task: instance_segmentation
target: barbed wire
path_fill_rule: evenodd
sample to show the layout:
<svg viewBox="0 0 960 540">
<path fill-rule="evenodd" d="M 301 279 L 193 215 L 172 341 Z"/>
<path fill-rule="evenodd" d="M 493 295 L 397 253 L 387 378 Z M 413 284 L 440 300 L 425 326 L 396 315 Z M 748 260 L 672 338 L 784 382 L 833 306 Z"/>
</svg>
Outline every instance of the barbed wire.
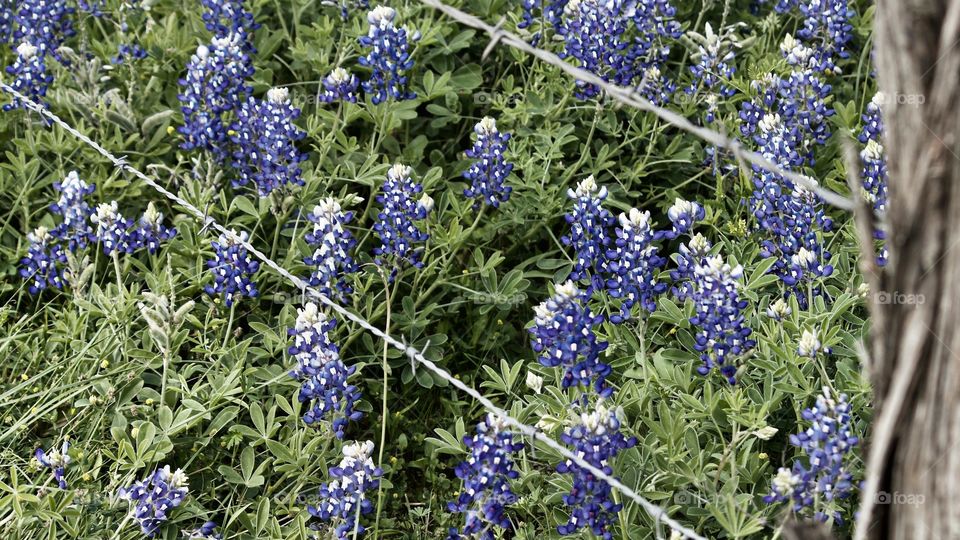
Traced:
<svg viewBox="0 0 960 540">
<path fill-rule="evenodd" d="M 643 97 L 636 89 L 612 84 L 591 72 L 566 62 L 557 55 L 532 45 L 516 35 L 501 28 L 500 24 L 492 25 L 475 16 L 448 5 L 438 0 L 419 0 L 423 4 L 438 10 L 461 23 L 487 33 L 491 39 L 484 56 L 500 41 L 512 47 L 525 52 L 568 73 L 577 79 L 601 87 L 609 97 L 626 105 L 655 114 L 662 120 L 675 127 L 692 134 L 717 147 L 727 149 L 741 160 L 788 179 L 813 192 L 826 202 L 842 210 L 853 211 L 856 206 L 852 200 L 821 186 L 816 180 L 796 172 L 787 170 L 774 163 L 761 154 L 745 149 L 738 139 L 730 137 L 720 132 L 696 125 L 679 113 L 658 106 Z"/>
<path fill-rule="evenodd" d="M 620 481 L 587 461 L 536 428 L 523 423 L 476 390 L 470 387 L 424 356 L 423 352 L 392 336 L 318 291 L 274 261 L 235 232 L 226 228 L 189 202 L 168 190 L 139 170 L 113 154 L 44 107 L 28 98 L 5 83 L 0 81 L 0 89 L 20 100 L 23 106 L 43 116 L 95 150 L 108 160 L 118 169 L 130 173 L 172 201 L 178 204 L 203 223 L 204 227 L 212 228 L 244 247 L 263 263 L 289 281 L 306 295 L 312 297 L 402 352 L 409 358 L 413 366 L 422 365 L 459 390 L 468 395 L 524 435 L 544 444 L 613 487 L 642 507 L 657 522 L 662 522 L 675 531 L 692 540 L 707 540 L 695 532 L 669 517 L 664 509 L 654 504 Z"/>
</svg>

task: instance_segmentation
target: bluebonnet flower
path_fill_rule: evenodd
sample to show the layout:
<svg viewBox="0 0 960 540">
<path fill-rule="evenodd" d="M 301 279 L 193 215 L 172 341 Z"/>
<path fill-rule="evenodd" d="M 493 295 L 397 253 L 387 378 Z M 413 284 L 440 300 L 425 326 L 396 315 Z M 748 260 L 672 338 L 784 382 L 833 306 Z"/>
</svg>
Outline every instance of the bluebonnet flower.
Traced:
<svg viewBox="0 0 960 540">
<path fill-rule="evenodd" d="M 14 16 L 13 0 L 0 0 L 0 45 L 6 44 L 12 35 Z"/>
<path fill-rule="evenodd" d="M 342 67 L 337 67 L 328 74 L 323 80 L 324 91 L 320 94 L 319 98 L 321 102 L 330 103 L 336 101 L 341 101 L 357 103 L 357 96 L 356 92 L 359 84 L 357 77 Z"/>
<path fill-rule="evenodd" d="M 868 104 L 865 112 L 861 118 L 864 124 L 858 139 L 861 143 L 865 144 L 870 140 L 882 141 L 883 131 L 883 121 L 881 108 L 885 100 L 885 95 L 881 92 L 877 92 Z"/>
<path fill-rule="evenodd" d="M 800 458 L 794 461 L 792 468 L 780 468 L 772 482 L 771 493 L 763 499 L 768 504 L 790 501 L 794 512 L 798 513 L 808 508 L 814 509 L 814 518 L 825 522 L 831 518 L 838 522 L 842 522 L 840 511 L 827 512 L 823 510 L 824 505 L 832 507 L 831 503 L 847 498 L 854 490 L 853 475 L 848 461 L 859 440 L 852 430 L 851 408 L 846 395 L 842 394 L 834 398 L 828 388 L 824 388 L 814 407 L 804 410 L 801 417 L 811 425 L 805 431 L 790 436 L 790 443 L 799 449 L 806 459 Z"/>
<path fill-rule="evenodd" d="M 613 388 L 606 385 L 605 379 L 612 371 L 610 366 L 600 361 L 600 353 L 607 349 L 608 342 L 598 341 L 594 328 L 602 323 L 603 315 L 595 315 L 588 304 L 589 292 L 579 290 L 572 280 L 556 287 L 555 294 L 535 308 L 534 326 L 528 329 L 532 336 L 531 345 L 541 364 L 547 367 L 564 367 L 564 373 L 561 383 L 563 388 L 583 386 L 594 389 L 603 396 L 611 395 Z"/>
<path fill-rule="evenodd" d="M 661 235 L 669 239 L 673 239 L 682 234 L 690 232 L 695 223 L 704 219 L 705 215 L 705 209 L 697 202 L 676 198 L 674 204 L 668 209 L 667 216 L 671 222 L 672 228 L 670 231 L 666 231 Z"/>
<path fill-rule="evenodd" d="M 166 227 L 163 223 L 163 214 L 155 209 L 153 202 L 149 202 L 146 210 L 139 220 L 136 232 L 136 245 L 147 249 L 150 254 L 156 253 L 159 249 L 161 243 L 173 238 L 176 234 L 176 229 L 172 227 Z"/>
<path fill-rule="evenodd" d="M 344 429 L 349 421 L 359 420 L 362 416 L 361 412 L 354 410 L 354 406 L 361 396 L 356 386 L 349 384 L 347 379 L 355 373 L 355 367 L 346 367 L 341 359 L 338 348 L 330 339 L 329 334 L 336 325 L 336 319 L 327 316 L 313 303 L 307 303 L 298 313 L 295 327 L 287 331 L 293 339 L 288 351 L 299 362 L 290 375 L 302 383 L 298 397 L 299 401 L 308 405 L 309 409 L 304 414 L 303 419 L 309 426 L 325 420 L 331 422 L 333 432 L 341 440 L 344 436 Z"/>
<path fill-rule="evenodd" d="M 564 9 L 569 0 L 522 0 L 522 6 L 523 10 L 521 22 L 516 26 L 519 28 L 527 28 L 531 26 L 535 20 L 541 19 L 534 12 L 537 7 L 541 7 L 543 11 L 543 20 L 556 30 L 562 27 L 563 23 L 562 17 Z"/>
<path fill-rule="evenodd" d="M 565 43 L 560 55 L 574 60 L 576 65 L 591 72 L 610 83 L 631 87 L 646 79 L 646 84 L 642 90 L 645 96 L 659 103 L 666 103 L 676 86 L 660 74 L 660 69 L 669 54 L 669 43 L 681 36 L 680 24 L 674 19 L 677 12 L 668 0 L 546 0 L 542 2 L 535 0 L 523 0 L 522 22 L 517 27 L 528 28 L 535 20 L 544 19 L 544 27 L 551 27 Z M 599 87 L 577 80 L 577 97 L 590 98 L 599 95 Z M 542 28 L 534 33 L 532 43 L 537 44 L 541 38 Z M 538 6 L 542 10 L 539 15 L 534 12 Z"/>
<path fill-rule="evenodd" d="M 306 240 L 314 249 L 313 255 L 304 259 L 304 263 L 314 268 L 308 280 L 311 286 L 318 287 L 320 292 L 328 297 L 344 301 L 354 291 L 347 280 L 348 275 L 357 271 L 358 267 L 353 257 L 352 252 L 357 242 L 346 226 L 353 218 L 354 212 L 344 212 L 335 198 L 324 198 L 307 217 L 314 225 L 314 230 L 306 235 Z"/>
<path fill-rule="evenodd" d="M 732 62 L 735 57 L 734 51 L 724 51 L 721 36 L 714 33 L 710 24 L 706 22 L 704 38 L 693 57 L 697 62 L 689 67 L 697 83 L 689 88 L 690 93 L 696 91 L 698 84 L 710 90 L 719 85 L 719 95 L 723 97 L 731 97 L 735 90 L 722 84 L 724 79 L 731 79 L 736 70 Z"/>
<path fill-rule="evenodd" d="M 118 47 L 118 54 L 110 61 L 114 64 L 118 65 L 123 64 L 128 61 L 134 61 L 146 58 L 148 55 L 146 50 L 136 43 L 131 44 L 125 43 L 121 43 Z"/>
<path fill-rule="evenodd" d="M 853 26 L 850 21 L 855 15 L 855 11 L 849 7 L 849 0 L 803 0 L 798 3 L 799 10 L 804 18 L 803 27 L 798 32 L 798 36 L 817 50 L 817 55 L 826 58 L 834 57 L 841 58 L 848 58 L 850 54 L 846 47 L 853 38 Z"/>
<path fill-rule="evenodd" d="M 179 82 L 182 91 L 178 96 L 185 123 L 177 130 L 185 137 L 180 147 L 186 151 L 197 148 L 211 151 L 219 161 L 227 156 L 227 150 L 229 117 L 240 109 L 241 104 L 245 103 L 253 90 L 245 81 L 252 76 L 254 71 L 251 61 L 241 46 L 241 36 L 237 34 L 214 39 L 209 46 L 200 45 L 188 63 L 186 75 Z"/>
<path fill-rule="evenodd" d="M 104 14 L 103 10 L 106 6 L 106 0 L 94 0 L 90 1 L 82 0 L 77 0 L 77 6 L 80 11 L 95 17 L 102 17 Z"/>
<path fill-rule="evenodd" d="M 676 267 L 670 271 L 671 280 L 673 284 L 671 291 L 677 300 L 681 302 L 693 297 L 696 288 L 695 269 L 704 264 L 704 260 L 709 254 L 712 247 L 710 242 L 700 233 L 695 233 L 688 242 L 679 246 L 675 259 Z"/>
<path fill-rule="evenodd" d="M 245 51 L 252 54 L 256 52 L 253 43 L 253 32 L 261 26 L 254 21 L 253 14 L 245 10 L 243 0 L 200 0 L 205 9 L 202 15 L 203 20 L 208 31 L 212 32 L 216 38 L 227 38 L 233 35 L 239 35 Z"/>
<path fill-rule="evenodd" d="M 60 266 L 66 264 L 67 260 L 62 248 L 47 228 L 40 226 L 33 232 L 28 234 L 29 245 L 27 254 L 20 262 L 20 276 L 29 282 L 29 292 L 34 295 L 49 287 L 62 288 L 63 284 L 63 278 Z"/>
<path fill-rule="evenodd" d="M 875 212 L 882 215 L 886 212 L 887 198 L 887 165 L 882 140 L 883 124 L 881 112 L 881 105 L 883 101 L 883 94 L 878 92 L 867 106 L 866 112 L 862 117 L 864 124 L 861 132 L 858 138 L 865 146 L 860 154 L 862 168 L 860 174 L 863 187 L 863 195 L 871 204 Z M 886 249 L 882 244 L 877 262 L 879 266 L 884 266 L 887 260 Z M 874 239 L 885 240 L 885 232 L 878 228 L 874 233 Z"/>
<path fill-rule="evenodd" d="M 835 58 L 829 55 L 825 55 L 819 50 L 811 48 L 793 37 L 793 35 L 788 33 L 784 38 L 780 45 L 780 50 L 789 65 L 802 70 L 807 69 L 817 72 L 823 72 L 829 74 L 839 71 L 835 64 Z"/>
<path fill-rule="evenodd" d="M 370 27 L 367 35 L 359 37 L 359 42 L 362 47 L 371 49 L 366 55 L 359 58 L 358 63 L 371 69 L 371 78 L 363 83 L 364 91 L 372 95 L 371 100 L 374 105 L 392 99 L 399 101 L 413 99 L 417 96 L 408 89 L 408 77 L 406 73 L 413 68 L 414 63 L 409 53 L 409 42 L 414 42 L 420 39 L 419 31 L 409 36 L 406 28 L 398 28 L 393 24 L 397 13 L 392 7 L 378 6 L 369 12 L 367 17 Z"/>
<path fill-rule="evenodd" d="M 830 136 L 829 119 L 836 112 L 826 103 L 832 89 L 831 85 L 824 83 L 810 70 L 792 71 L 788 78 L 782 80 L 779 91 L 779 107 L 777 112 L 782 116 L 784 123 L 795 137 L 801 137 L 802 144 L 796 149 L 804 158 L 806 164 L 813 165 L 813 147 L 824 145 Z"/>
<path fill-rule="evenodd" d="M 222 534 L 216 532 L 217 523 L 211 521 L 207 521 L 199 528 L 189 532 L 186 540 L 222 540 Z"/>
<path fill-rule="evenodd" d="M 489 117 L 485 117 L 473 127 L 477 137 L 472 148 L 466 151 L 466 156 L 474 160 L 468 170 L 464 172 L 463 177 L 472 182 L 470 187 L 463 192 L 466 197 L 479 199 L 474 203 L 474 208 L 479 208 L 481 204 L 485 203 L 497 208 L 509 199 L 512 188 L 503 184 L 512 171 L 514 165 L 506 162 L 504 156 L 511 134 L 498 132 L 495 119 Z"/>
<path fill-rule="evenodd" d="M 616 230 L 615 248 L 607 251 L 609 277 L 606 284 L 611 297 L 622 299 L 620 313 L 610 317 L 611 322 L 619 323 L 631 317 L 631 307 L 639 303 L 642 309 L 652 313 L 656 308 L 656 297 L 666 291 L 666 284 L 658 281 L 655 275 L 658 269 L 665 265 L 666 260 L 658 255 L 658 248 L 653 243 L 656 235 L 652 229 L 649 212 L 643 212 L 632 208 L 629 213 L 621 213 L 619 217 L 619 226 Z"/>
<path fill-rule="evenodd" d="M 132 220 L 124 218 L 119 212 L 117 201 L 112 201 L 108 203 L 103 203 L 98 206 L 96 212 L 90 220 L 97 226 L 95 235 L 105 254 L 110 255 L 114 253 L 132 253 L 137 246 L 137 237 Z"/>
<path fill-rule="evenodd" d="M 322 484 L 319 494 L 321 500 L 317 506 L 308 506 L 308 512 L 323 521 L 328 522 L 335 528 L 334 535 L 337 540 L 345 540 L 351 537 L 354 530 L 360 535 L 365 532 L 364 526 L 360 523 L 362 515 L 369 514 L 373 509 L 373 505 L 366 493 L 378 489 L 382 470 L 374 465 L 371 458 L 374 447 L 373 442 L 367 441 L 362 443 L 358 442 L 344 446 L 342 450 L 343 458 L 337 467 L 330 468 L 329 473 L 332 481 Z"/>
<path fill-rule="evenodd" d="M 465 523 L 462 530 L 450 529 L 448 540 L 474 539 L 481 540 L 495 540 L 494 528 L 500 528 L 506 531 L 512 531 L 512 526 L 505 514 L 505 506 L 516 502 L 517 498 L 510 488 L 510 480 L 520 477 L 514 466 L 513 455 L 523 449 L 523 444 L 514 441 L 514 436 L 500 418 L 490 412 L 482 423 L 478 423 L 476 435 L 463 437 L 463 441 L 471 454 L 455 468 L 455 475 L 465 483 L 456 501 L 448 503 L 448 511 L 465 514 Z"/>
<path fill-rule="evenodd" d="M 646 58 L 646 67 L 662 63 L 669 54 L 670 43 L 681 38 L 682 32 L 681 24 L 676 18 L 676 9 L 670 0 L 636 0 L 633 20 L 643 48 L 643 54 Z"/>
<path fill-rule="evenodd" d="M 258 296 L 258 291 L 251 278 L 259 269 L 259 263 L 252 258 L 242 243 L 236 241 L 233 236 L 221 235 L 217 241 L 211 241 L 214 252 L 214 259 L 206 261 L 214 276 L 214 284 L 205 286 L 205 291 L 212 296 L 219 294 L 223 295 L 226 306 L 230 307 L 236 301 L 245 296 L 252 298 Z M 246 232 L 230 231 L 244 243 L 249 239 Z"/>
<path fill-rule="evenodd" d="M 62 217 L 63 222 L 50 232 L 54 237 L 67 242 L 70 251 L 84 248 L 94 237 L 92 228 L 89 222 L 93 210 L 87 202 L 85 197 L 95 191 L 95 185 L 85 183 L 79 176 L 76 171 L 71 171 L 63 181 L 54 183 L 54 189 L 61 193 L 57 203 L 51 205 L 51 211 Z"/>
<path fill-rule="evenodd" d="M 35 449 L 35 457 L 40 464 L 45 467 L 51 469 L 60 489 L 67 489 L 67 483 L 65 477 L 65 472 L 66 468 L 72 461 L 68 454 L 69 446 L 69 442 L 64 441 L 60 449 L 54 447 L 45 452 L 42 448 Z"/>
<path fill-rule="evenodd" d="M 692 58 L 697 62 L 689 67 L 696 82 L 686 89 L 687 94 L 695 94 L 702 88 L 708 92 L 707 107 L 705 118 L 706 123 L 712 123 L 715 119 L 717 108 L 718 98 L 726 99 L 732 97 L 736 91 L 723 82 L 732 78 L 736 69 L 734 63 L 735 55 L 732 50 L 724 50 L 724 43 L 720 36 L 713 32 L 711 25 L 708 22 L 705 26 L 705 35 L 701 36 L 692 32 L 691 34 L 701 38 L 697 53 Z"/>
<path fill-rule="evenodd" d="M 761 149 L 775 156 L 784 168 L 794 168 L 804 165 L 813 165 L 813 148 L 826 143 L 830 136 L 828 119 L 835 111 L 825 103 L 833 87 L 824 83 L 809 69 L 793 71 L 786 80 L 776 75 L 767 75 L 751 84 L 757 92 L 759 97 L 743 103 L 740 114 L 742 134 L 753 139 Z M 775 118 L 774 125 L 769 123 Z M 772 140 L 770 133 L 774 131 Z"/>
<path fill-rule="evenodd" d="M 27 42 L 23 42 L 16 49 L 17 57 L 13 64 L 5 68 L 6 73 L 13 77 L 11 87 L 33 101 L 47 106 L 43 99 L 46 95 L 49 85 L 53 82 L 53 77 L 47 71 L 46 63 L 43 55 L 39 53 L 37 47 Z M 19 99 L 14 97 L 12 102 L 2 106 L 3 111 L 10 111 L 23 106 Z"/>
<path fill-rule="evenodd" d="M 755 142 L 762 153 L 769 154 L 768 159 L 789 170 L 814 164 L 814 149 L 826 143 L 830 136 L 829 119 L 836 112 L 826 104 L 832 87 L 824 83 L 810 69 L 794 70 L 786 79 L 769 73 L 751 84 L 758 96 L 742 104 L 740 113 L 741 133 Z"/>
<path fill-rule="evenodd" d="M 424 263 L 420 260 L 423 248 L 416 246 L 427 241 L 430 236 L 416 227 L 415 222 L 426 218 L 433 205 L 433 200 L 424 194 L 419 200 L 415 200 L 416 195 L 422 193 L 422 186 L 412 179 L 413 168 L 396 163 L 388 172 L 381 192 L 375 200 L 383 206 L 374 227 L 381 240 L 381 245 L 374 249 L 377 264 L 382 266 L 384 257 L 391 256 L 397 261 L 405 261 L 419 269 Z M 390 277 L 395 276 L 397 269 L 395 264 Z"/>
<path fill-rule="evenodd" d="M 573 476 L 573 486 L 569 494 L 563 496 L 563 501 L 572 511 L 567 524 L 557 527 L 560 535 L 572 535 L 582 528 L 588 528 L 595 535 L 605 540 L 610 540 L 614 538 L 611 528 L 622 505 L 615 502 L 610 484 L 597 478 L 593 473 L 568 459 L 557 466 L 557 472 Z M 621 451 L 634 447 L 638 440 L 634 437 L 626 437 L 620 432 L 621 422 L 618 416 L 622 411 L 608 409 L 600 402 L 591 413 L 581 413 L 578 424 L 564 432 L 560 440 L 573 448 L 574 453 L 580 456 L 587 462 L 609 475 L 613 474 L 612 461 Z"/>
<path fill-rule="evenodd" d="M 565 47 L 560 56 L 564 58 L 574 58 L 578 66 L 599 76 L 605 81 L 622 86 L 629 86 L 637 75 L 638 51 L 636 45 L 631 46 L 629 37 L 625 35 L 628 31 L 631 22 L 628 11 L 632 8 L 632 3 L 621 0 L 569 0 L 564 7 L 564 25 L 558 29 L 565 39 Z M 601 92 L 598 86 L 578 80 L 576 96 L 582 99 L 588 99 L 596 96 Z"/>
<path fill-rule="evenodd" d="M 41 56 L 51 55 L 58 60 L 63 60 L 58 50 L 66 39 L 76 34 L 73 25 L 72 16 L 75 10 L 67 4 L 66 0 L 31 0 L 17 3 L 19 8 L 14 19 L 13 39 L 17 42 L 25 41 L 36 47 Z"/>
<path fill-rule="evenodd" d="M 807 299 L 800 284 L 802 280 L 809 282 L 831 275 L 833 268 L 828 264 L 831 254 L 823 248 L 822 234 L 832 229 L 832 220 L 825 214 L 820 198 L 811 190 L 764 169 L 753 166 L 755 192 L 751 199 L 758 225 L 765 235 L 761 242 L 761 252 L 764 257 L 775 257 L 771 271 L 796 293 L 802 307 L 806 307 Z M 771 76 L 754 86 L 762 93 L 750 103 L 744 104 L 741 110 L 741 132 L 754 140 L 763 156 L 787 170 L 813 165 L 813 147 L 824 143 L 829 135 L 826 118 L 834 113 L 832 109 L 827 109 L 824 100 L 829 88 L 807 72 L 795 72 L 786 80 Z"/>
<path fill-rule="evenodd" d="M 664 76 L 658 66 L 652 66 L 644 70 L 643 75 L 643 84 L 640 90 L 643 97 L 655 105 L 662 106 L 670 102 L 671 97 L 676 90 L 676 84 Z"/>
<path fill-rule="evenodd" d="M 239 174 L 233 182 L 234 186 L 243 186 L 252 181 L 257 188 L 260 197 L 267 197 L 275 190 L 291 185 L 303 186 L 301 163 L 309 157 L 295 145 L 307 135 L 294 124 L 302 111 L 292 105 L 287 88 L 273 88 L 267 92 L 267 100 L 261 101 L 251 97 L 240 108 L 233 129 L 234 134 L 231 138 L 235 146 L 233 163 Z"/>
<path fill-rule="evenodd" d="M 133 506 L 132 516 L 138 522 L 144 535 L 154 537 L 163 523 L 169 519 L 168 513 L 180 505 L 188 494 L 188 479 L 182 470 L 171 471 L 171 466 L 167 465 L 155 471 L 142 480 L 118 491 L 118 495 L 121 499 L 129 501 Z"/>
<path fill-rule="evenodd" d="M 569 0 L 521 0 L 521 5 L 522 9 L 521 20 L 516 27 L 522 29 L 531 27 L 536 20 L 544 19 L 544 26 L 550 26 L 556 31 L 562 31 L 563 21 L 562 16 L 566 5 Z M 542 38 L 542 29 L 533 33 L 530 41 L 531 45 L 537 46 Z M 535 12 L 538 7 L 543 11 L 539 16 Z"/>
<path fill-rule="evenodd" d="M 743 311 L 747 306 L 746 300 L 740 300 L 738 291 L 743 269 L 739 265 L 732 267 L 724 262 L 720 255 L 705 257 L 701 264 L 695 265 L 695 285 L 693 293 L 695 308 L 694 316 L 690 318 L 690 323 L 696 328 L 695 349 L 700 352 L 703 365 L 697 371 L 706 377 L 716 366 L 731 385 L 735 384 L 737 367 L 735 363 L 736 357 L 755 347 L 755 341 L 748 338 L 753 332 L 745 323 Z"/>
<path fill-rule="evenodd" d="M 606 187 L 598 187 L 592 175 L 579 183 L 576 189 L 568 189 L 568 197 L 574 201 L 573 210 L 564 217 L 571 227 L 570 233 L 560 238 L 564 245 L 571 246 L 575 252 L 574 266 L 570 277 L 574 280 L 589 280 L 591 285 L 602 286 L 602 274 L 606 266 L 605 255 L 610 242 L 609 230 L 614 224 L 614 216 L 601 205 L 608 195 Z"/>
</svg>

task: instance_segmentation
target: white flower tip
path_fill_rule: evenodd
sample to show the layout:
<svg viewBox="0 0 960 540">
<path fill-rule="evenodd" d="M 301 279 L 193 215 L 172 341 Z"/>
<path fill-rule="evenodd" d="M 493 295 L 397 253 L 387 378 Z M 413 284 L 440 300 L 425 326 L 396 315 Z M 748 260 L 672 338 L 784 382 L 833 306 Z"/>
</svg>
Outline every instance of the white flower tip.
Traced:
<svg viewBox="0 0 960 540">
<path fill-rule="evenodd" d="M 350 80 L 352 76 L 349 71 L 341 67 L 338 67 L 331 71 L 329 77 L 330 81 L 336 84 L 341 84 Z"/>
<path fill-rule="evenodd" d="M 372 25 L 378 26 L 384 23 L 389 23 L 393 21 L 396 15 L 396 11 L 392 8 L 381 5 L 376 7 L 368 13 L 368 22 Z"/>
<path fill-rule="evenodd" d="M 709 250 L 710 246 L 708 241 L 702 234 L 698 232 L 691 239 L 689 243 L 690 249 L 696 253 L 701 254 L 705 253 Z"/>
<path fill-rule="evenodd" d="M 821 345 L 816 330 L 809 330 L 805 329 L 798 343 L 798 353 L 802 356 L 812 356 L 820 350 Z"/>
<path fill-rule="evenodd" d="M 883 155 L 883 146 L 877 141 L 873 139 L 869 139 L 864 149 L 861 154 L 864 158 L 868 158 L 876 161 L 881 159 Z"/>
<path fill-rule="evenodd" d="M 779 114 L 775 113 L 768 113 L 761 119 L 758 125 L 761 130 L 766 133 L 775 129 L 780 125 L 780 118 Z"/>
<path fill-rule="evenodd" d="M 767 310 L 767 315 L 774 320 L 781 320 L 790 315 L 792 310 L 787 302 L 781 298 L 778 299 L 769 306 Z"/>
<path fill-rule="evenodd" d="M 316 215 L 333 215 L 341 212 L 341 205 L 334 197 L 328 197 L 323 199 L 314 207 L 313 212 Z"/>
<path fill-rule="evenodd" d="M 871 100 L 871 103 L 875 106 L 879 108 L 884 104 L 885 99 L 885 95 L 882 91 L 878 91 Z"/>
<path fill-rule="evenodd" d="M 485 117 L 477 124 L 475 129 L 478 134 L 483 135 L 492 134 L 497 132 L 496 120 L 491 117 Z"/>
<path fill-rule="evenodd" d="M 434 207 L 435 203 L 434 199 L 429 195 L 425 193 L 419 198 L 418 204 L 426 210 L 426 212 L 431 212 Z"/>
<path fill-rule="evenodd" d="M 641 211 L 635 208 L 631 208 L 629 213 L 621 213 L 619 217 L 619 221 L 623 229 L 630 230 L 643 230 L 649 228 L 650 219 L 650 215 L 649 211 Z"/>
<path fill-rule="evenodd" d="M 544 378 L 531 371 L 528 370 L 525 383 L 527 387 L 536 393 L 541 394 L 543 382 Z"/>
<path fill-rule="evenodd" d="M 365 459 L 371 456 L 374 449 L 374 444 L 370 441 L 364 441 L 362 442 L 358 441 L 351 444 L 344 445 L 342 451 L 345 458 L 350 458 L 358 460 Z"/>
<path fill-rule="evenodd" d="M 780 46 L 780 50 L 785 53 L 787 53 L 795 48 L 798 44 L 796 40 L 792 35 L 793 34 L 788 33 L 781 42 Z"/>
<path fill-rule="evenodd" d="M 268 100 L 272 103 L 279 104 L 285 103 L 289 101 L 289 90 L 286 88 L 275 87 L 268 90 L 267 95 Z"/>
<path fill-rule="evenodd" d="M 42 226 L 38 226 L 31 234 L 32 238 L 30 239 L 37 242 L 45 242 L 49 237 L 49 228 Z"/>
<path fill-rule="evenodd" d="M 579 290 L 576 285 L 574 281 L 569 280 L 564 283 L 557 286 L 555 292 L 557 296 L 566 299 L 573 298 L 579 294 Z"/>
<path fill-rule="evenodd" d="M 36 55 L 38 51 L 37 47 L 27 42 L 23 42 L 17 46 L 16 51 L 19 57 L 26 60 L 32 59 Z"/>
<path fill-rule="evenodd" d="M 96 213 L 94 217 L 94 222 L 99 222 L 116 218 L 118 211 L 118 205 L 116 201 L 111 201 L 108 203 L 101 203 L 97 206 Z"/>
<path fill-rule="evenodd" d="M 171 477 L 170 483 L 172 487 L 179 488 L 184 488 L 188 486 L 188 478 L 186 474 L 181 469 L 177 469 Z"/>
<path fill-rule="evenodd" d="M 388 172 L 388 176 L 389 176 L 393 179 L 408 178 L 412 173 L 412 167 L 411 167 L 398 163 L 392 166 Z"/>
<path fill-rule="evenodd" d="M 578 184 L 576 188 L 573 192 L 576 197 L 585 197 L 593 195 L 594 193 L 598 191 L 598 186 L 593 175 L 592 174 L 580 182 Z"/>
</svg>

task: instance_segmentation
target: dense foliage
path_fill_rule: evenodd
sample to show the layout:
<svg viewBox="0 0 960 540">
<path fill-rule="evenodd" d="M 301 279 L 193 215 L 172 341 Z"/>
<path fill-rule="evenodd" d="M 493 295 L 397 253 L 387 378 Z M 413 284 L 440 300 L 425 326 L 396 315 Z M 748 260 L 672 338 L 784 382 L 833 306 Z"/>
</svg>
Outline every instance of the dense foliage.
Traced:
<svg viewBox="0 0 960 540">
<path fill-rule="evenodd" d="M 856 350 L 867 326 L 852 220 L 803 186 L 608 97 L 599 85 L 580 81 L 503 43 L 488 50 L 489 39 L 417 1 L 378 6 L 355 0 L 201 0 L 0 0 L 0 54 L 5 84 L 36 101 L 236 233 L 222 235 L 4 92 L 0 117 L 0 298 L 1 404 L 0 534 L 5 538 L 557 538 L 641 538 L 671 536 L 668 528 L 581 465 L 522 435 L 436 374 L 319 303 L 262 263 L 248 243 L 331 299 L 415 347 L 444 369 L 707 537 L 772 537 L 791 515 L 824 521 L 847 535 L 863 470 L 860 442 L 870 418 L 870 391 Z M 871 66 L 870 3 L 851 0 L 480 0 L 453 3 L 593 73 L 709 128 L 731 134 L 781 168 L 806 173 L 825 188 L 887 206 L 881 111 Z M 841 148 L 846 141 L 861 149 L 863 193 L 849 193 Z"/>
</svg>

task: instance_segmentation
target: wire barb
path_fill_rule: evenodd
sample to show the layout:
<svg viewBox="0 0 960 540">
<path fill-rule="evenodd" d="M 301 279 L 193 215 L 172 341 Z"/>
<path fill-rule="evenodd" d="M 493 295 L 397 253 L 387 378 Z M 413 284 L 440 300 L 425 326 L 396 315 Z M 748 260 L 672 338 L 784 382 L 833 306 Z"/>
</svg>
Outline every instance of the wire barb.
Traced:
<svg viewBox="0 0 960 540">
<path fill-rule="evenodd" d="M 501 29 L 506 20 L 506 16 L 504 16 L 498 21 L 491 34 L 491 38 L 481 57 L 481 60 L 485 60 L 496 47 L 502 36 Z"/>
<path fill-rule="evenodd" d="M 382 330 L 363 318 L 337 303 L 285 269 L 247 241 L 243 241 L 232 231 L 225 228 L 189 202 L 168 190 L 136 168 L 125 164 L 121 160 L 50 111 L 34 102 L 0 80 L 0 89 L 19 99 L 39 114 L 96 150 L 117 168 L 127 171 L 172 201 L 178 204 L 201 222 L 209 218 L 211 227 L 228 237 L 233 238 L 251 254 L 288 281 L 337 313 L 385 341 L 459 390 L 471 397 L 489 411 L 501 417 L 507 425 L 540 442 L 607 483 L 643 508 L 652 517 L 670 526 L 673 530 L 687 538 L 695 540 L 707 540 L 695 532 L 669 517 L 664 509 L 654 504 L 614 477 L 590 463 L 557 441 L 543 434 L 536 428 L 523 423 L 473 388 L 467 385 L 428 359 L 420 352 Z"/>
</svg>

